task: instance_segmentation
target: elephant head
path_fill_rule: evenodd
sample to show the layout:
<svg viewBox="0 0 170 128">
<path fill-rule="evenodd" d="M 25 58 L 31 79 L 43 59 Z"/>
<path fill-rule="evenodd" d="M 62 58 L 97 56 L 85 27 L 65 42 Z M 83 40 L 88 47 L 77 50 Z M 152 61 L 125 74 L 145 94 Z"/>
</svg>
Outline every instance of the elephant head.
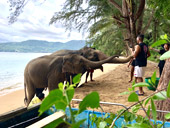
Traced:
<svg viewBox="0 0 170 128">
<path fill-rule="evenodd" d="M 82 56 L 83 56 L 87 59 L 93 61 L 98 61 L 103 60 L 108 58 L 108 56 L 102 52 L 98 50 L 96 50 L 93 48 L 87 47 L 85 47 L 79 50 Z M 107 63 L 126 63 L 130 61 L 133 57 L 134 56 L 130 56 L 126 58 L 118 58 L 118 56 L 115 56 L 112 60 Z"/>
<path fill-rule="evenodd" d="M 109 57 L 106 59 L 99 61 L 91 61 L 82 56 L 74 54 L 75 55 L 70 55 L 64 56 L 63 61 L 62 72 L 65 73 L 67 72 L 68 73 L 76 74 L 81 73 L 82 73 L 82 74 L 86 72 L 87 70 L 100 68 L 102 64 L 110 62 L 114 57 L 115 59 L 115 56 Z"/>
</svg>

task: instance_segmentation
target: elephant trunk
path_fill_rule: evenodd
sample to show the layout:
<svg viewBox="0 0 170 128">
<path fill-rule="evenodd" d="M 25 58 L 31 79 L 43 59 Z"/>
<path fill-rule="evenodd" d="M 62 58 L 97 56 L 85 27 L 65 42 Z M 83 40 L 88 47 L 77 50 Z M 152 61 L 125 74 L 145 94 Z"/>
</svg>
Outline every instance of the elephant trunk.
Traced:
<svg viewBox="0 0 170 128">
<path fill-rule="evenodd" d="M 111 56 L 113 57 L 108 57 L 107 59 L 99 61 L 90 61 L 86 59 L 85 61 L 87 64 L 86 63 L 87 69 L 95 69 L 100 68 L 102 64 L 107 63 L 109 63 L 116 57 L 118 56 Z"/>
<path fill-rule="evenodd" d="M 126 58 L 114 58 L 110 61 L 107 63 L 122 63 L 120 64 L 125 63 L 126 63 L 130 61 L 130 60 L 134 58 L 133 56 L 129 56 Z"/>
</svg>

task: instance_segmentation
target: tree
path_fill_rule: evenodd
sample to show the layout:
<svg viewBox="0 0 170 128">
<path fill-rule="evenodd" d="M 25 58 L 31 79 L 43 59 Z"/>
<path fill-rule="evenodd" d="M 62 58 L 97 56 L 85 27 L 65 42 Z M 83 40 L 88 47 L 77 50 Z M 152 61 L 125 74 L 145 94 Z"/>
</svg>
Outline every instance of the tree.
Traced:
<svg viewBox="0 0 170 128">
<path fill-rule="evenodd" d="M 133 0 L 82 0 L 66 0 L 62 10 L 60 12 L 56 12 L 52 18 L 51 19 L 51 24 L 59 21 L 62 22 L 66 29 L 70 30 L 76 28 L 79 30 L 88 30 L 90 26 L 99 20 L 106 16 L 110 18 L 114 21 L 113 24 L 119 28 L 123 34 L 124 41 L 129 44 L 124 46 L 128 46 L 131 45 L 133 48 L 136 42 L 136 35 L 140 33 L 142 33 L 142 26 L 143 22 L 142 20 L 145 4 L 145 0 L 139 0 L 141 1 Z M 12 23 L 16 21 L 16 19 L 22 11 L 24 7 L 29 0 L 15 0 L 15 2 L 12 1 L 14 0 L 9 0 L 12 12 L 10 16 L 10 23 Z"/>
<path fill-rule="evenodd" d="M 93 0 L 88 0 L 87 2 L 88 6 L 86 7 L 82 6 L 84 5 L 82 4 L 86 2 L 82 0 L 67 0 L 65 6 L 64 4 L 63 10 L 55 14 L 51 20 L 50 24 L 60 21 L 64 24 L 67 29 L 74 28 L 74 27 L 80 30 L 83 29 L 89 28 L 88 24 L 92 24 L 106 16 L 113 19 L 114 21 L 114 25 L 118 26 L 123 34 L 124 41 L 127 41 L 133 48 L 136 42 L 136 35 L 140 33 L 141 33 L 142 29 L 141 25 L 142 25 L 142 18 L 139 18 L 143 15 L 145 4 L 145 0 L 140 0 L 140 2 L 133 0 L 97 0 L 99 1 Z M 136 23 L 140 24 L 136 27 Z"/>
<path fill-rule="evenodd" d="M 159 88 L 160 90 L 166 88 L 167 88 L 168 84 L 170 81 L 170 59 L 167 59 L 162 73 L 159 83 Z M 169 111 L 170 111 L 170 99 L 168 98 L 167 100 L 159 101 L 156 102 L 157 108 L 158 110 Z M 165 113 L 158 113 L 158 119 L 160 120 L 164 120 L 164 117 Z"/>
</svg>

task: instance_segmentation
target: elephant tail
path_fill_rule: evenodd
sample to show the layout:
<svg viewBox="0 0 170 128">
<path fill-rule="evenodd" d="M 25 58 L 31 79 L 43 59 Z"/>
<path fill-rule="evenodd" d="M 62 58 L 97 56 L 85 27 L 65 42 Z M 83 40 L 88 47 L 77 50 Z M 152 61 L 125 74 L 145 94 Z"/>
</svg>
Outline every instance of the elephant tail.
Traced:
<svg viewBox="0 0 170 128">
<path fill-rule="evenodd" d="M 26 83 L 24 83 L 24 87 L 25 95 L 24 102 L 27 107 L 27 102 L 28 100 L 26 90 Z"/>
</svg>

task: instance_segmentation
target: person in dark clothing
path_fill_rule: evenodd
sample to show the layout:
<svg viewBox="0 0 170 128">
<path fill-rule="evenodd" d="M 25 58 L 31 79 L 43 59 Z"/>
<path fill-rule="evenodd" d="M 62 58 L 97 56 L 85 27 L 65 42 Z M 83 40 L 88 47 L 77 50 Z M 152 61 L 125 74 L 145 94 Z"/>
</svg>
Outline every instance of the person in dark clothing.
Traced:
<svg viewBox="0 0 170 128">
<path fill-rule="evenodd" d="M 164 48 L 160 50 L 150 47 L 150 49 L 157 52 L 161 55 L 162 55 L 169 50 L 170 44 L 167 43 L 161 46 Z M 158 65 L 159 69 L 159 76 L 161 77 L 162 72 L 164 67 L 165 61 L 166 60 L 160 60 Z"/>
<path fill-rule="evenodd" d="M 144 71 L 146 66 L 147 66 L 147 59 L 150 55 L 150 52 L 147 45 L 143 42 L 144 36 L 145 35 L 138 35 L 137 38 L 137 42 L 138 44 L 135 50 L 134 56 L 135 60 L 135 68 L 134 75 L 136 78 L 136 82 L 138 83 L 143 82 Z M 139 87 L 139 91 L 136 91 L 136 92 L 139 96 L 144 95 L 144 92 L 142 87 Z"/>
<path fill-rule="evenodd" d="M 87 80 L 90 72 L 90 80 L 93 81 L 94 81 L 93 78 L 94 69 L 89 69 L 91 70 L 88 70 L 86 74 L 86 78 L 85 83 L 87 83 Z M 103 66 L 101 66 L 100 69 L 103 73 Z"/>
</svg>

